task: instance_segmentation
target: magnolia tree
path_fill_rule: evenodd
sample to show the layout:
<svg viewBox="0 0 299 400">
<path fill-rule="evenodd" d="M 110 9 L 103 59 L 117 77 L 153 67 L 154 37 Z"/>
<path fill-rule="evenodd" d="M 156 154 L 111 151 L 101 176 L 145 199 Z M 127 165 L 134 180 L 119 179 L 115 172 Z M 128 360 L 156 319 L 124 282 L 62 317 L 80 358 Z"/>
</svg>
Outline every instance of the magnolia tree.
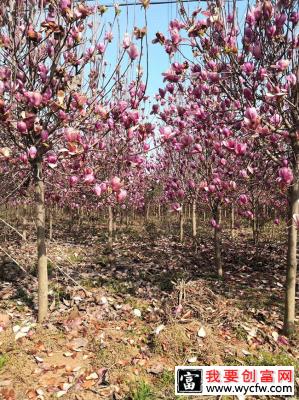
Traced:
<svg viewBox="0 0 299 400">
<path fill-rule="evenodd" d="M 190 16 L 182 4 L 181 9 L 181 21 L 171 21 L 169 30 L 171 38 L 167 39 L 160 32 L 154 41 L 163 44 L 167 53 L 172 55 L 179 51 L 196 67 L 202 84 L 208 84 L 210 89 L 218 92 L 222 100 L 228 103 L 228 112 L 232 103 L 237 108 L 229 129 L 239 130 L 247 141 L 253 143 L 255 151 L 265 153 L 276 164 L 276 184 L 288 187 L 288 201 L 289 205 L 288 222 L 288 251 L 284 329 L 288 335 L 294 330 L 297 259 L 297 222 L 299 191 L 299 128 L 298 105 L 299 98 L 298 81 L 299 76 L 298 57 L 298 35 L 295 30 L 299 19 L 297 0 L 263 0 L 246 9 L 245 23 L 239 20 L 236 0 L 228 5 L 218 0 L 216 4 L 209 1 L 205 10 L 198 8 Z M 177 80 L 177 71 L 172 68 L 168 74 L 171 79 Z"/>
<path fill-rule="evenodd" d="M 106 62 L 107 49 L 113 38 L 113 23 L 106 32 L 101 22 L 101 16 L 105 10 L 103 7 L 89 7 L 84 2 L 78 3 L 71 0 L 38 1 L 14 0 L 0 2 L 0 39 L 1 43 L 0 60 L 0 123 L 1 127 L 0 142 L 1 162 L 23 171 L 22 175 L 28 176 L 35 189 L 38 260 L 38 279 L 39 283 L 38 296 L 38 320 L 43 321 L 47 315 L 48 303 L 48 286 L 45 232 L 45 179 L 48 169 L 55 169 L 56 173 L 68 177 L 67 169 L 71 164 L 80 171 L 86 184 L 94 181 L 92 168 L 86 162 L 90 150 L 95 148 L 107 131 L 102 129 L 102 125 L 106 125 L 105 103 L 107 96 L 126 72 L 134 60 L 138 59 L 139 53 L 137 46 L 131 41 L 131 37 L 127 34 L 122 42 L 118 61 L 112 67 Z M 121 68 L 123 61 L 127 67 Z M 76 177 L 71 178 L 71 182 L 76 181 Z M 23 186 L 20 176 L 19 185 Z"/>
<path fill-rule="evenodd" d="M 223 275 L 221 256 L 220 223 L 220 215 L 221 207 L 230 203 L 234 197 L 239 183 L 244 181 L 253 171 L 246 159 L 245 155 L 252 158 L 250 147 L 243 138 L 239 129 L 233 130 L 228 128 L 235 118 L 238 111 L 236 104 L 223 101 L 219 92 L 214 87 L 202 82 L 199 66 L 192 67 L 190 71 L 185 64 L 174 63 L 164 75 L 166 81 L 175 82 L 166 84 L 166 90 L 160 90 L 160 107 L 154 106 L 159 116 L 167 125 L 160 127 L 162 145 L 166 164 L 171 166 L 176 173 L 166 189 L 172 198 L 176 198 L 178 202 L 182 202 L 192 192 L 193 198 L 203 201 L 209 206 L 212 216 L 211 222 L 214 232 L 215 262 L 219 277 Z"/>
</svg>

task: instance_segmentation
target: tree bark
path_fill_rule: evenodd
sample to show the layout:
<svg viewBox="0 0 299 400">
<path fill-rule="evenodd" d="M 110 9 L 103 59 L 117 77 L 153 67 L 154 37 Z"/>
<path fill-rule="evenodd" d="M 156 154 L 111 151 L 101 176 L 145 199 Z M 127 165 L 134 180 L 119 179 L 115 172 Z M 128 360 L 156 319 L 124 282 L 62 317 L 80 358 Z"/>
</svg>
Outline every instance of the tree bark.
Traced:
<svg viewBox="0 0 299 400">
<path fill-rule="evenodd" d="M 192 236 L 195 237 L 196 237 L 197 233 L 197 228 L 196 211 L 196 202 L 197 201 L 193 200 L 192 205 Z"/>
<path fill-rule="evenodd" d="M 113 242 L 113 210 L 112 206 L 109 206 L 108 209 L 108 242 L 109 246 L 112 246 Z"/>
<path fill-rule="evenodd" d="M 295 329 L 296 303 L 296 286 L 297 264 L 297 230 L 293 215 L 298 214 L 299 188 L 299 180 L 297 176 L 295 183 L 289 188 L 289 202 L 288 225 L 288 241 L 287 264 L 286 285 L 285 302 L 284 325 L 284 333 L 289 336 L 293 334 Z"/>
<path fill-rule="evenodd" d="M 220 231 L 218 227 L 214 227 L 214 242 L 215 260 L 215 264 L 217 271 L 218 277 L 221 278 L 223 277 L 222 259 L 221 254 L 221 240 Z M 220 210 L 218 206 L 214 209 L 213 215 L 215 220 L 218 226 L 220 223 Z"/>
<path fill-rule="evenodd" d="M 22 230 L 23 241 L 26 242 L 27 238 L 27 222 L 26 215 L 24 214 L 22 223 L 23 231 Z"/>
<path fill-rule="evenodd" d="M 179 217 L 180 223 L 180 241 L 182 244 L 184 237 L 184 212 L 183 207 L 182 205 L 182 210 L 180 212 L 180 219 Z"/>
<path fill-rule="evenodd" d="M 235 211 L 234 206 L 232 203 L 231 210 L 231 237 L 234 238 L 235 236 Z"/>
<path fill-rule="evenodd" d="M 42 165 L 41 161 L 37 161 L 35 165 L 35 172 L 34 176 L 35 184 L 36 206 L 36 215 L 37 237 L 38 268 L 38 322 L 42 322 L 46 319 L 48 311 L 48 280 L 47 261 L 46 246 L 45 223 L 45 191 L 43 178 L 42 173 Z"/>
<path fill-rule="evenodd" d="M 49 239 L 51 242 L 53 235 L 53 216 L 52 211 L 50 211 L 49 218 Z"/>
</svg>

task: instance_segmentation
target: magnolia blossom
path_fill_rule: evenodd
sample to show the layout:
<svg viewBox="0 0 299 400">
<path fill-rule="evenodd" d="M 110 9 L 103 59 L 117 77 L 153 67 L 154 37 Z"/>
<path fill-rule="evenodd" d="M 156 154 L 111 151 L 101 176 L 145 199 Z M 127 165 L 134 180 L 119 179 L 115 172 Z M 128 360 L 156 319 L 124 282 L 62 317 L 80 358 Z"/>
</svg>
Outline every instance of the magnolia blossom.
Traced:
<svg viewBox="0 0 299 400">
<path fill-rule="evenodd" d="M 121 190 L 116 194 L 116 199 L 118 203 L 121 203 L 126 199 L 127 195 L 127 190 L 123 189 L 119 189 Z"/>
<path fill-rule="evenodd" d="M 35 158 L 37 154 L 37 150 L 35 146 L 31 146 L 28 151 L 28 154 L 30 159 L 34 159 Z"/>
<path fill-rule="evenodd" d="M 56 166 L 57 160 L 57 155 L 53 153 L 49 153 L 48 155 L 47 153 L 47 161 L 49 166 L 53 168 L 54 167 Z"/>
<path fill-rule="evenodd" d="M 110 182 L 112 190 L 115 192 L 117 192 L 121 189 L 123 185 L 120 178 L 118 177 L 113 177 Z"/>
<path fill-rule="evenodd" d="M 102 189 L 100 184 L 96 184 L 93 189 L 94 189 L 94 191 L 97 196 L 101 196 L 102 192 Z"/>
<path fill-rule="evenodd" d="M 69 182 L 70 186 L 74 186 L 79 180 L 80 179 L 76 176 L 74 175 L 69 178 Z"/>
<path fill-rule="evenodd" d="M 248 199 L 246 195 L 244 194 L 243 194 L 239 196 L 239 203 L 243 205 L 244 205 L 248 203 Z"/>
<path fill-rule="evenodd" d="M 123 47 L 124 49 L 128 49 L 130 47 L 131 41 L 130 37 L 128 33 L 125 33 L 123 41 Z"/>
<path fill-rule="evenodd" d="M 24 95 L 26 99 L 27 99 L 31 106 L 38 107 L 42 104 L 43 98 L 41 94 L 42 93 L 36 92 L 25 92 Z"/>
<path fill-rule="evenodd" d="M 279 176 L 278 181 L 283 183 L 284 184 L 289 185 L 292 183 L 294 176 L 293 178 L 293 173 L 291 169 L 288 167 L 281 167 L 278 172 Z"/>
<path fill-rule="evenodd" d="M 159 130 L 164 140 L 168 140 L 175 136 L 175 132 L 173 132 L 173 128 L 169 126 L 164 126 L 166 127 L 161 127 Z"/>
<path fill-rule="evenodd" d="M 20 133 L 25 134 L 28 132 L 27 124 L 23 121 L 18 121 L 17 124 L 17 128 Z"/>
<path fill-rule="evenodd" d="M 128 47 L 127 52 L 131 60 L 133 60 L 137 59 L 139 55 L 139 51 L 136 45 L 134 44 L 130 44 L 129 49 Z"/>
<path fill-rule="evenodd" d="M 254 63 L 248 62 L 245 63 L 241 66 L 243 67 L 241 67 L 244 72 L 248 75 L 249 75 L 253 72 L 255 67 Z"/>
<path fill-rule="evenodd" d="M 171 204 L 171 211 L 176 212 L 181 212 L 182 210 L 182 206 L 178 203 L 175 203 Z"/>
<path fill-rule="evenodd" d="M 287 69 L 289 65 L 290 61 L 286 59 L 281 59 L 283 60 L 279 60 L 275 65 L 272 65 L 272 68 L 277 69 L 277 70 L 282 72 L 283 71 Z"/>
</svg>

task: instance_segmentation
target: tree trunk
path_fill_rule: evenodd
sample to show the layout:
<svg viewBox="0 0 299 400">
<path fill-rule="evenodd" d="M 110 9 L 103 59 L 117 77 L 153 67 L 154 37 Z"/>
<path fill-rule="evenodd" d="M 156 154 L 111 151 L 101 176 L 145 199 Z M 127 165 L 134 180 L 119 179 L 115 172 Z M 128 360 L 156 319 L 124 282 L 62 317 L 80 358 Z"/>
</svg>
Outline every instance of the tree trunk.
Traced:
<svg viewBox="0 0 299 400">
<path fill-rule="evenodd" d="M 222 259 L 221 256 L 221 244 L 220 229 L 216 226 L 214 229 L 214 242 L 215 260 L 215 264 L 217 271 L 218 277 L 221 278 L 223 277 Z M 219 207 L 216 207 L 213 213 L 214 218 L 218 226 L 220 223 L 220 212 Z"/>
<path fill-rule="evenodd" d="M 150 215 L 150 204 L 149 202 L 146 206 L 145 211 L 145 222 L 147 223 L 149 221 Z"/>
<path fill-rule="evenodd" d="M 284 332 L 286 335 L 290 335 L 294 332 L 295 328 L 296 304 L 296 285 L 297 263 L 297 230 L 293 215 L 298 214 L 299 188 L 299 181 L 297 176 L 296 182 L 289 189 L 289 203 L 288 226 L 288 244 L 287 263 L 286 286 L 285 302 L 284 325 Z"/>
<path fill-rule="evenodd" d="M 182 205 L 182 210 L 180 212 L 180 241 L 182 244 L 184 237 L 184 218 L 183 207 Z"/>
<path fill-rule="evenodd" d="M 113 242 L 113 210 L 112 206 L 109 206 L 108 209 L 108 242 L 109 246 L 112 246 Z"/>
<path fill-rule="evenodd" d="M 52 211 L 50 211 L 49 218 L 49 239 L 51 242 L 53 235 L 53 216 Z"/>
<path fill-rule="evenodd" d="M 41 161 L 37 161 L 35 168 L 35 173 L 34 177 L 35 183 L 36 205 L 36 215 L 37 237 L 38 268 L 38 320 L 40 323 L 44 321 L 47 316 L 48 310 L 48 282 L 47 259 L 46 248 L 45 225 L 45 192 L 43 179 L 42 172 L 42 166 Z"/>
<path fill-rule="evenodd" d="M 232 203 L 231 210 L 231 237 L 234 238 L 235 236 L 235 213 L 234 206 Z"/>
<path fill-rule="evenodd" d="M 197 201 L 193 200 L 192 205 L 192 236 L 195 237 L 196 237 L 197 233 L 197 228 L 196 211 L 196 202 Z"/>
</svg>

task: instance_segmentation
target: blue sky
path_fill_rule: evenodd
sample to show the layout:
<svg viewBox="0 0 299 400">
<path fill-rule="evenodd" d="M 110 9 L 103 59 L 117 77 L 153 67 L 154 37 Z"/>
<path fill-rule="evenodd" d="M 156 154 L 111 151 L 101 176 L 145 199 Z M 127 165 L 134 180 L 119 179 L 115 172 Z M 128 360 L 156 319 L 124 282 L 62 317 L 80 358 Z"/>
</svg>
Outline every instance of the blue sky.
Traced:
<svg viewBox="0 0 299 400">
<path fill-rule="evenodd" d="M 168 56 L 160 44 L 152 44 L 152 40 L 155 38 L 155 34 L 159 31 L 167 35 L 168 26 L 170 21 L 175 18 L 179 19 L 178 4 L 152 5 L 147 9 L 148 31 L 149 53 L 149 74 L 147 94 L 152 97 L 157 91 L 159 87 L 163 86 L 163 76 L 161 75 L 169 66 L 169 60 Z M 145 26 L 144 11 L 139 2 L 140 1 L 136 1 L 136 6 L 121 7 L 121 13 L 119 17 L 119 28 L 121 41 L 125 31 L 131 33 L 135 25 L 141 28 Z M 114 43 L 110 45 L 110 49 L 107 54 L 107 58 L 111 60 L 112 66 L 117 56 L 118 40 L 117 28 L 114 28 L 115 38 Z M 238 5 L 238 17 L 244 20 L 244 14 L 247 4 L 247 0 L 239 0 Z M 114 8 L 109 8 L 104 15 L 104 20 L 107 24 L 112 21 L 114 16 Z M 193 3 L 184 3 L 185 9 L 192 12 L 199 4 L 195 2 Z M 145 71 L 146 67 L 146 59 L 144 55 L 142 63 Z M 205 2 L 201 2 L 202 9 L 205 9 Z M 176 56 L 176 61 L 181 61 L 180 56 Z M 139 48 L 140 46 L 140 41 L 136 41 Z M 107 4 L 112 4 L 107 0 Z M 126 0 L 120 0 L 122 3 Z M 132 0 L 127 1 L 132 2 Z"/>
</svg>

